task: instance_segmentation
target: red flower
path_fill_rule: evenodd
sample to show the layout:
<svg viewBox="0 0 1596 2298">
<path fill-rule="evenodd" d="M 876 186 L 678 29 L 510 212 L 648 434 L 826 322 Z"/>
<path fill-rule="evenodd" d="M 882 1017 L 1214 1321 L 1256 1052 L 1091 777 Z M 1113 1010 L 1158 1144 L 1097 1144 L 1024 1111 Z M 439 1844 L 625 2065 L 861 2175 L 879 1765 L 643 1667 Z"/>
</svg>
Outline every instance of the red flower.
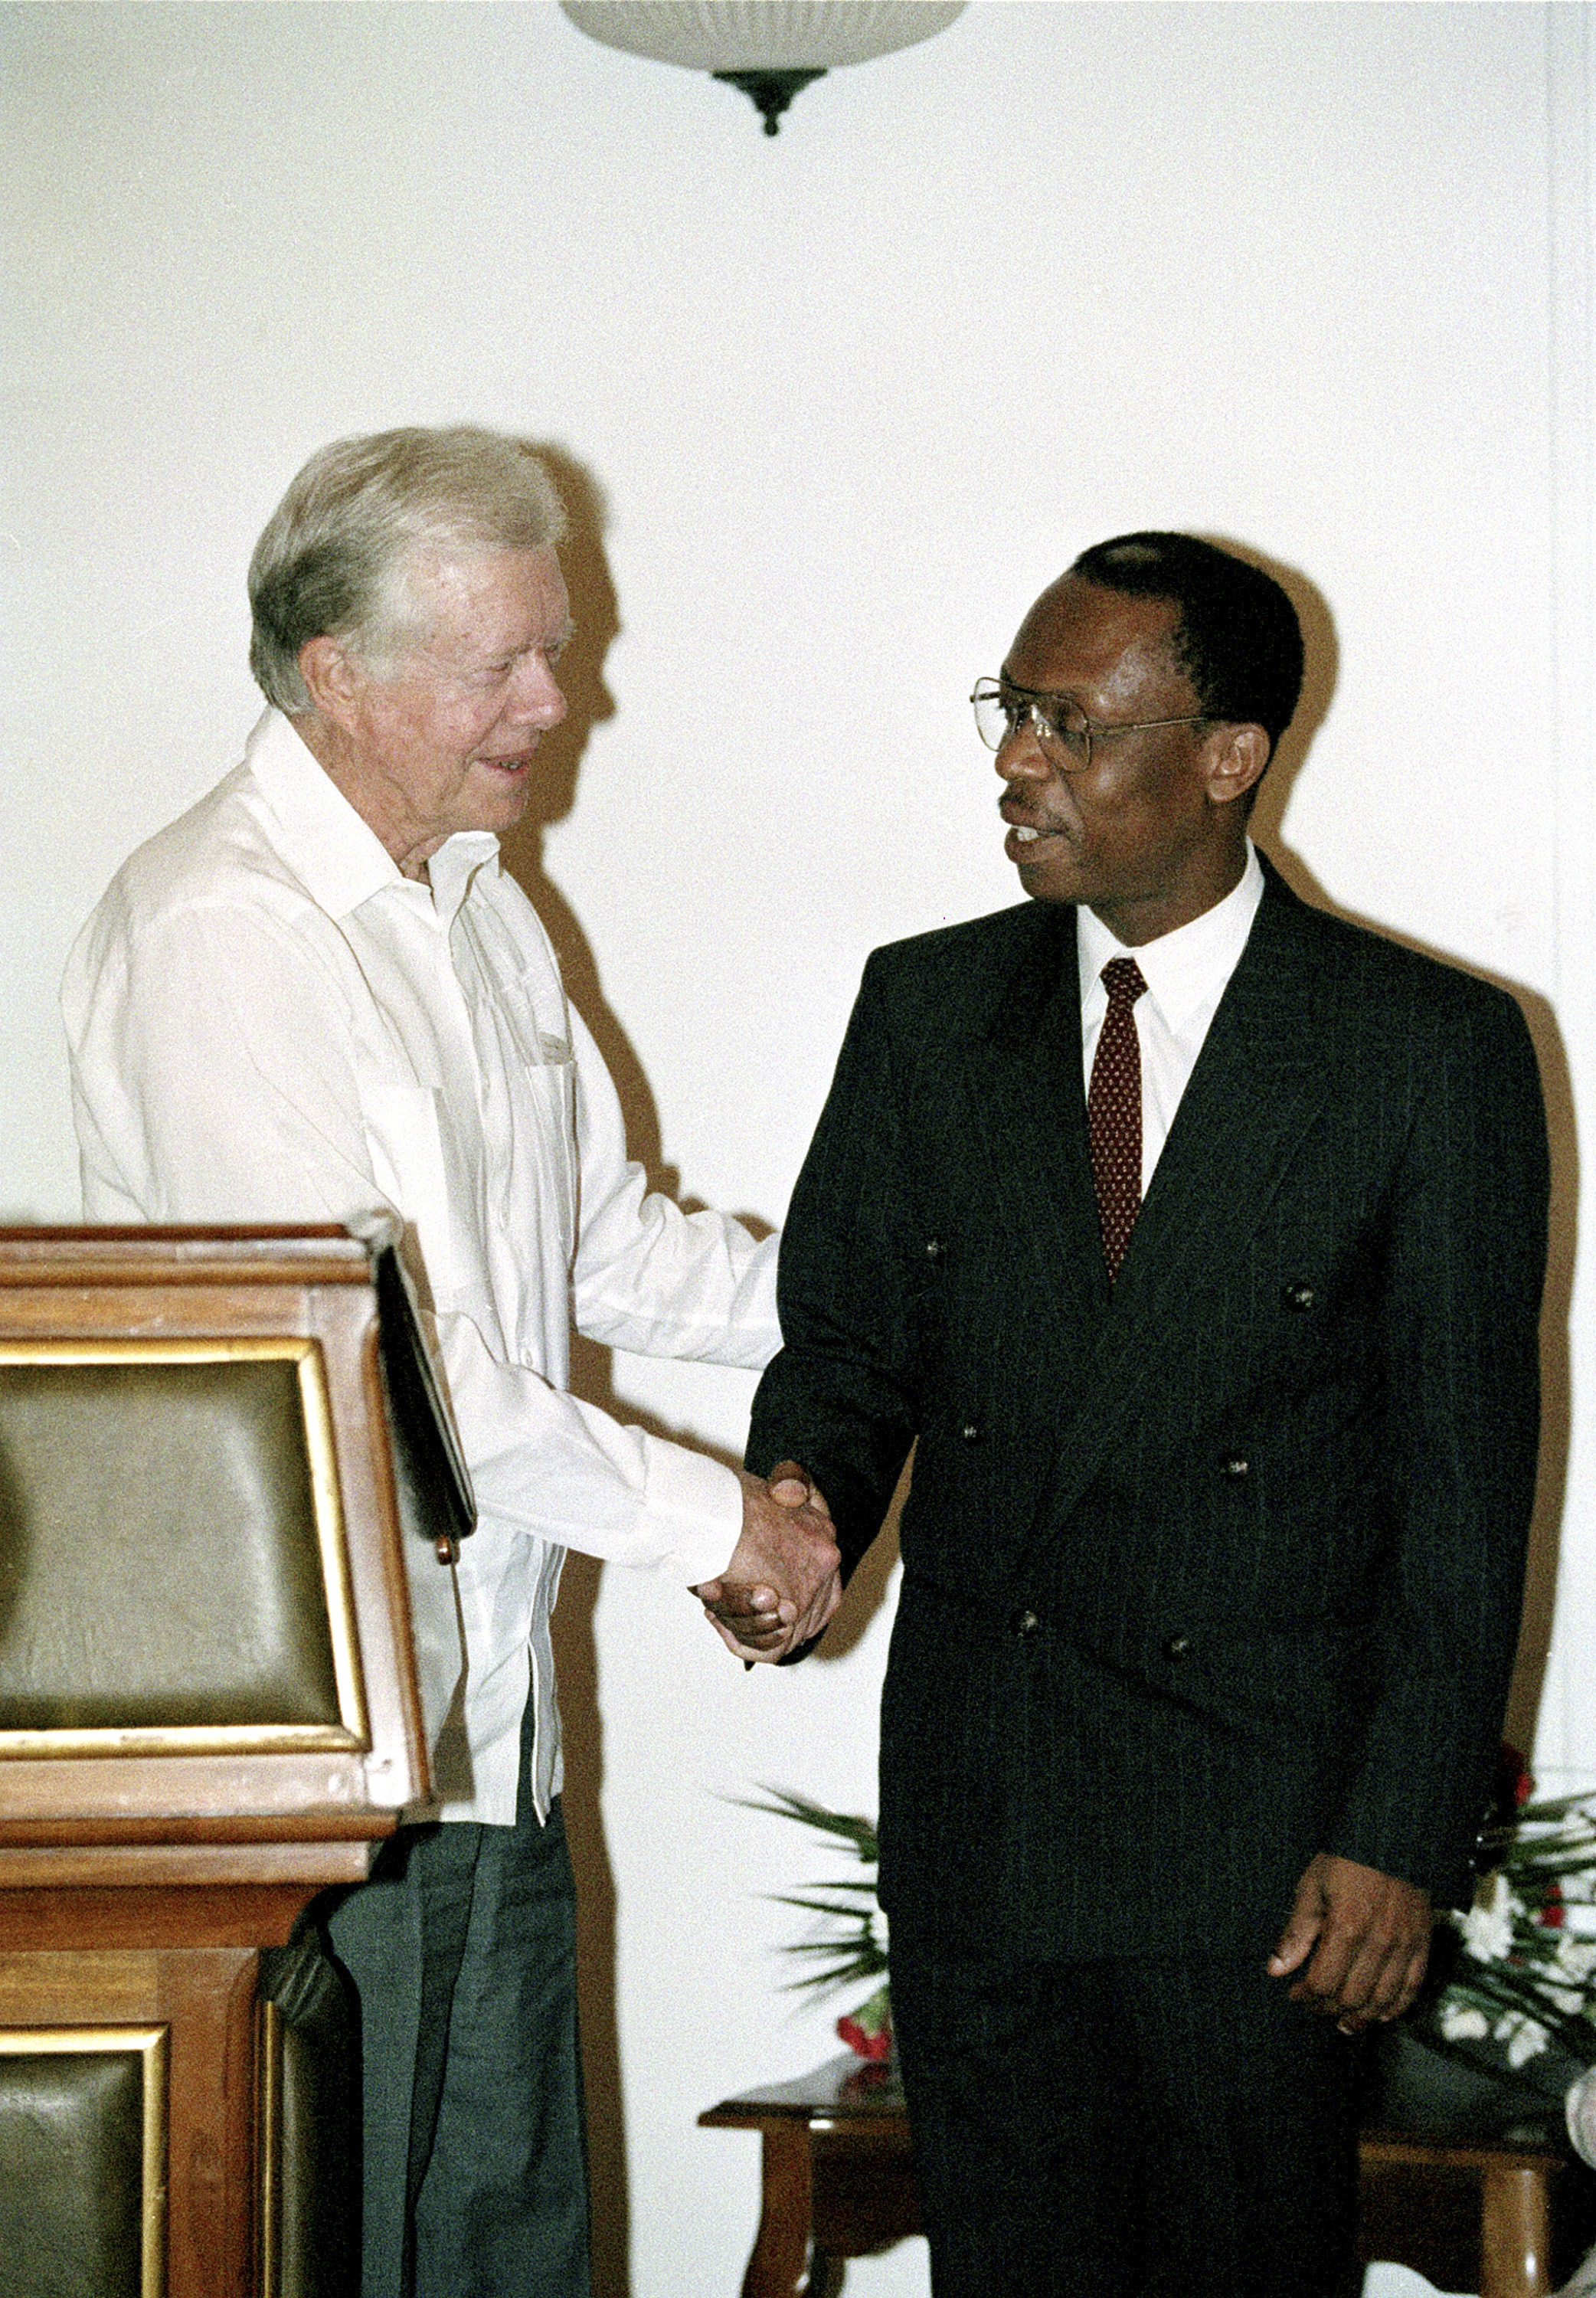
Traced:
<svg viewBox="0 0 1596 2298">
<path fill-rule="evenodd" d="M 836 2031 L 856 2054 L 868 2061 L 886 2060 L 891 2052 L 892 2036 L 889 1989 L 884 1986 L 851 2013 L 838 2019 Z"/>
<path fill-rule="evenodd" d="M 871 2061 L 885 2060 L 889 2054 L 891 2042 L 890 2030 L 884 2029 L 873 2036 L 866 2034 L 856 2020 L 847 2014 L 837 2021 L 837 2033 L 859 2057 Z"/>
<path fill-rule="evenodd" d="M 1554 1881 L 1547 1886 L 1547 1900 L 1536 1913 L 1534 1919 L 1540 1925 L 1549 1928 L 1561 1928 L 1565 1926 L 1566 1915 L 1561 1884 Z"/>
<path fill-rule="evenodd" d="M 1495 1788 L 1498 1805 L 1507 1806 L 1509 1811 L 1522 1807 L 1534 1793 L 1534 1783 L 1523 1753 L 1504 1740 L 1500 1746 L 1496 1773 Z"/>
</svg>

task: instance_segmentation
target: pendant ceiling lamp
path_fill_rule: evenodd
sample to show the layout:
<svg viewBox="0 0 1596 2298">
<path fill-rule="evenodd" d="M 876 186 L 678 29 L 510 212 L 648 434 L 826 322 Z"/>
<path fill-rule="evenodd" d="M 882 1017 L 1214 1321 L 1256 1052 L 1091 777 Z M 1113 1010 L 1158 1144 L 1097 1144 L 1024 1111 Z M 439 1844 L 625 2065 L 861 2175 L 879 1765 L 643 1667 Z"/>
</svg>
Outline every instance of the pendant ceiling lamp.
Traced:
<svg viewBox="0 0 1596 2298">
<path fill-rule="evenodd" d="M 833 68 L 862 62 L 930 37 L 954 21 L 965 4 L 942 4 L 937 0 L 560 0 L 563 12 L 581 31 L 608 45 L 649 58 L 706 71 L 746 91 L 764 116 L 765 135 L 776 135 L 780 117 L 799 89 Z"/>
</svg>

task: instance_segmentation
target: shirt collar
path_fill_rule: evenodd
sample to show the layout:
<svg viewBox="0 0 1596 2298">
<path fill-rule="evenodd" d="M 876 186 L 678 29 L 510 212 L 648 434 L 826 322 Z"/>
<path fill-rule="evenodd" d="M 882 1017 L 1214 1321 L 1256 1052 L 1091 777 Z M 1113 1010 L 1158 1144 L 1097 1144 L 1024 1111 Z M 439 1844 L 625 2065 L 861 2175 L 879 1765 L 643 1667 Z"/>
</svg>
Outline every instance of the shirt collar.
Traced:
<svg viewBox="0 0 1596 2298">
<path fill-rule="evenodd" d="M 373 831 L 339 789 L 285 715 L 271 708 L 259 721 L 246 744 L 245 759 L 277 822 L 283 853 L 320 907 L 335 917 L 347 915 L 377 893 L 409 884 Z M 454 833 L 428 862 L 432 905 L 445 923 L 452 922 L 478 866 L 498 867 L 499 840 L 490 832 L 465 832 Z"/>
<path fill-rule="evenodd" d="M 1177 1036 L 1205 1002 L 1215 1002 L 1238 962 L 1264 891 L 1264 872 L 1250 839 L 1242 878 L 1225 897 L 1184 926 L 1129 952 L 1087 907 L 1078 908 L 1078 960 L 1083 1007 L 1094 989 L 1102 999 L 1101 970 L 1110 957 L 1134 955 L 1163 1022 Z"/>
<path fill-rule="evenodd" d="M 426 867 L 434 906 L 445 926 L 452 922 L 479 868 L 497 873 L 500 867 L 498 837 L 488 831 L 464 831 L 452 834 L 430 858 Z"/>
</svg>

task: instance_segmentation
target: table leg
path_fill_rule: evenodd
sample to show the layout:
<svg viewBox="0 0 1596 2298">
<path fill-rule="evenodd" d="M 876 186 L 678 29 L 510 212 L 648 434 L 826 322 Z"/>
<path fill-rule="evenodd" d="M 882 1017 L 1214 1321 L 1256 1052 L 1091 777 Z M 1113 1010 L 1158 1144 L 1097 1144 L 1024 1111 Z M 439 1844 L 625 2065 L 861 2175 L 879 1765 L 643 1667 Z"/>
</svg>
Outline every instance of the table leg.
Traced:
<svg viewBox="0 0 1596 2298">
<path fill-rule="evenodd" d="M 1551 2290 L 1549 2253 L 1551 2225 L 1549 2181 L 1543 2168 L 1502 2161 L 1485 2169 L 1482 2181 L 1482 2267 L 1481 2298 L 1542 2298 Z"/>
<path fill-rule="evenodd" d="M 812 2178 L 809 2135 L 805 2125 L 795 2122 L 766 2129 L 763 2140 L 763 2205 L 760 2224 L 742 2287 L 742 2298 L 806 2298 L 810 2287 L 808 2270 L 812 2217 Z"/>
</svg>

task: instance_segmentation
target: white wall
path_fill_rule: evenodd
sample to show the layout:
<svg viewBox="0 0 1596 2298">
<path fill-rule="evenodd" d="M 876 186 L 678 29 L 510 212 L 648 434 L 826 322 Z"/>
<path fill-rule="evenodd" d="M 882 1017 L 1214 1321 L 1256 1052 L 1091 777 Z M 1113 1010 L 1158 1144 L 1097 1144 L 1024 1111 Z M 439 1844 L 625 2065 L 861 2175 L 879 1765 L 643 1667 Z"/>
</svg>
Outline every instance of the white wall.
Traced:
<svg viewBox="0 0 1596 2298">
<path fill-rule="evenodd" d="M 0 766 L 11 828 L 0 1013 L 0 1215 L 70 1219 L 76 1189 L 53 990 L 70 936 L 121 856 L 230 765 L 255 709 L 244 658 L 243 566 L 260 525 L 303 455 L 330 435 L 403 421 L 477 417 L 555 447 L 588 510 L 571 556 L 586 645 L 542 813 L 515 849 L 630 1098 L 639 1150 L 692 1194 L 777 1220 L 818 1107 L 864 955 L 880 939 L 1009 901 L 989 770 L 963 701 L 1041 586 L 1085 543 L 1135 525 L 1188 525 L 1268 551 L 1309 611 L 1319 682 L 1260 819 L 1298 884 L 1522 988 L 1548 1062 L 1559 1145 L 1551 1472 L 1518 1727 L 1534 1716 L 1574 1382 L 1562 1587 L 1538 1743 L 1545 1777 L 1596 1778 L 1596 1542 L 1589 1533 L 1591 1294 L 1572 1283 L 1575 1109 L 1596 1095 L 1596 973 L 1590 765 L 1590 91 L 1585 10 L 1569 5 L 973 5 L 939 38 L 809 88 L 773 141 L 735 92 L 586 42 L 550 4 L 386 5 L 37 5 L 0 9 L 6 252 Z M 794 1834 L 724 1802 L 766 1781 L 868 1810 L 888 1608 L 879 1574 L 851 1599 L 839 1651 L 794 1674 L 743 1675 L 671 1588 L 577 1568 L 563 1607 L 566 1705 L 588 1910 L 589 2025 L 606 2298 L 695 2298 L 737 2287 L 755 2217 L 755 2140 L 693 2128 L 702 2104 L 828 2055 L 834 2006 L 804 2009 L 776 1992 L 793 1917 L 761 1898 L 824 1868 Z M 587 1370 L 628 1407 L 732 1451 L 749 1392 L 741 1376 L 618 1360 Z M 922 2291 L 923 2255 L 913 2245 L 848 2270 L 850 2294 Z"/>
</svg>

